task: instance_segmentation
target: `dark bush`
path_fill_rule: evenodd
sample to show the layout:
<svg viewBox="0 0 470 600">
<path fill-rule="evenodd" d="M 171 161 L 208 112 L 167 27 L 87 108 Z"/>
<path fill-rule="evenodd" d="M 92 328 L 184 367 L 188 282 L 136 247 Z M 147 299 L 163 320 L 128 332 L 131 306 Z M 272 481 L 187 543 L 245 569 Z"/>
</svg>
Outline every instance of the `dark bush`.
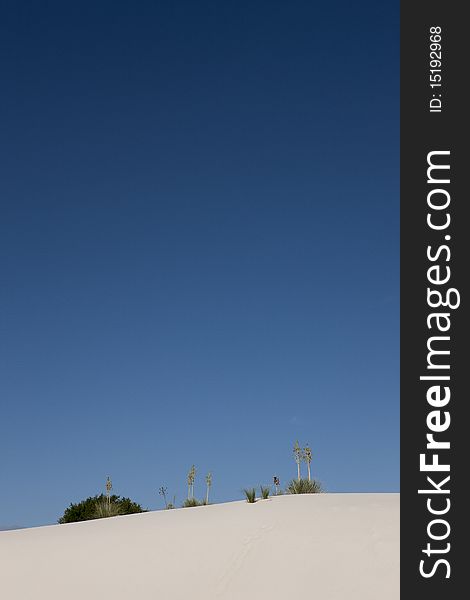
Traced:
<svg viewBox="0 0 470 600">
<path fill-rule="evenodd" d="M 65 510 L 63 515 L 57 522 L 61 524 L 91 520 L 98 518 L 97 508 L 107 502 L 105 494 L 100 494 L 77 503 L 71 503 L 69 507 Z M 110 503 L 115 510 L 114 513 L 124 515 L 146 512 L 140 504 L 134 502 L 128 498 L 112 495 L 110 498 Z"/>
</svg>

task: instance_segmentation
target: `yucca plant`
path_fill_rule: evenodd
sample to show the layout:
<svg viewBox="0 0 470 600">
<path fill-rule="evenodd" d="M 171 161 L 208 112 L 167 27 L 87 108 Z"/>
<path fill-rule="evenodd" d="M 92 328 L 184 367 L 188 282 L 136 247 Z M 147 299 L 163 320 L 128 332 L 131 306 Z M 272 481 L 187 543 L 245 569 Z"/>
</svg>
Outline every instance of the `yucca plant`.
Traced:
<svg viewBox="0 0 470 600">
<path fill-rule="evenodd" d="M 182 507 L 184 508 L 201 506 L 203 503 L 193 497 L 186 499 L 183 503 Z"/>
<path fill-rule="evenodd" d="M 271 491 L 269 486 L 266 486 L 260 485 L 261 498 L 264 499 L 268 499 Z"/>
<path fill-rule="evenodd" d="M 288 485 L 285 491 L 290 494 L 304 494 L 321 493 L 324 491 L 320 482 L 316 480 L 312 480 L 304 479 L 297 480 L 293 479 Z"/>
<path fill-rule="evenodd" d="M 96 519 L 118 516 L 124 513 L 121 507 L 115 503 L 105 499 L 97 502 L 95 508 L 94 516 Z"/>
<path fill-rule="evenodd" d="M 255 503 L 256 501 L 256 489 L 254 488 L 247 488 L 243 490 L 245 496 L 248 503 Z"/>
</svg>

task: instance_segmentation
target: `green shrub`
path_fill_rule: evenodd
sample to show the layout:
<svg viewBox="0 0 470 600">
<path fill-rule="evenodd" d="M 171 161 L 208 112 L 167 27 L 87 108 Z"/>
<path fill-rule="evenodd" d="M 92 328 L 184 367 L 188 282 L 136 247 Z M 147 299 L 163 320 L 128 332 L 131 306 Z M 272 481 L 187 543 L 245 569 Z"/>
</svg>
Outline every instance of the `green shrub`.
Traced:
<svg viewBox="0 0 470 600">
<path fill-rule="evenodd" d="M 261 485 L 260 487 L 261 497 L 263 499 L 268 499 L 270 494 L 270 487 Z"/>
<path fill-rule="evenodd" d="M 246 499 L 248 503 L 255 503 L 256 501 L 256 492 L 255 488 L 247 488 L 249 489 L 244 489 L 243 491 L 245 495 Z"/>
<path fill-rule="evenodd" d="M 71 503 L 69 507 L 65 510 L 63 515 L 58 521 L 59 524 L 85 521 L 97 518 L 97 506 L 104 502 L 107 502 L 107 497 L 103 494 L 89 497 L 82 501 L 77 503 Z M 113 494 L 110 498 L 110 504 L 119 508 L 119 514 L 132 514 L 146 512 L 140 504 L 134 502 L 128 498 L 123 498 Z"/>
<path fill-rule="evenodd" d="M 320 482 L 316 480 L 300 479 L 301 480 L 294 479 L 287 485 L 286 492 L 289 494 L 304 494 L 321 493 L 324 491 Z"/>
</svg>

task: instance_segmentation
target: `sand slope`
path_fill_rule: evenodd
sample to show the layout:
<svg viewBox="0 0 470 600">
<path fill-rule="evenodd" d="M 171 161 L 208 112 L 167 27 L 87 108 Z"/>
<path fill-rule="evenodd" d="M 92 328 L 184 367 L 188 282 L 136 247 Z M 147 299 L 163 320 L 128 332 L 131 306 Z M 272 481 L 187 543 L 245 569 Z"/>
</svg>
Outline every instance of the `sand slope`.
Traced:
<svg viewBox="0 0 470 600">
<path fill-rule="evenodd" d="M 59 525 L 0 533 L 0 596 L 6 600 L 90 600 L 160 600 L 254 600 L 296 598 L 314 598 L 324 600 L 386 600 L 399 598 L 399 494 L 323 494 L 319 495 L 283 496 L 249 505 L 245 502 L 235 502 L 204 507 L 154 512 L 75 524 Z"/>
</svg>

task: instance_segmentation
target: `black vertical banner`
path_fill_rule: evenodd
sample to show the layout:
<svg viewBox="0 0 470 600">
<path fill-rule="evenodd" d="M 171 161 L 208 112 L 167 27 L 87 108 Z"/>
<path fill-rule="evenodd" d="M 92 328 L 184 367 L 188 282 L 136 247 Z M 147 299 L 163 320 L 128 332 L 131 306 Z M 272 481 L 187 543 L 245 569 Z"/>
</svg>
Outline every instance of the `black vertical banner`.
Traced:
<svg viewBox="0 0 470 600">
<path fill-rule="evenodd" d="M 401 599 L 458 599 L 468 594 L 466 582 L 470 569 L 467 563 L 467 526 L 465 517 L 470 503 L 464 491 L 470 475 L 466 465 L 469 455 L 470 431 L 467 431 L 466 406 L 469 401 L 465 378 L 470 376 L 470 354 L 466 346 L 468 335 L 468 280 L 470 272 L 470 220 L 464 219 L 470 203 L 468 190 L 470 168 L 466 165 L 469 101 L 464 92 L 468 87 L 469 35 L 464 3 L 421 0 L 401 4 Z"/>
</svg>

